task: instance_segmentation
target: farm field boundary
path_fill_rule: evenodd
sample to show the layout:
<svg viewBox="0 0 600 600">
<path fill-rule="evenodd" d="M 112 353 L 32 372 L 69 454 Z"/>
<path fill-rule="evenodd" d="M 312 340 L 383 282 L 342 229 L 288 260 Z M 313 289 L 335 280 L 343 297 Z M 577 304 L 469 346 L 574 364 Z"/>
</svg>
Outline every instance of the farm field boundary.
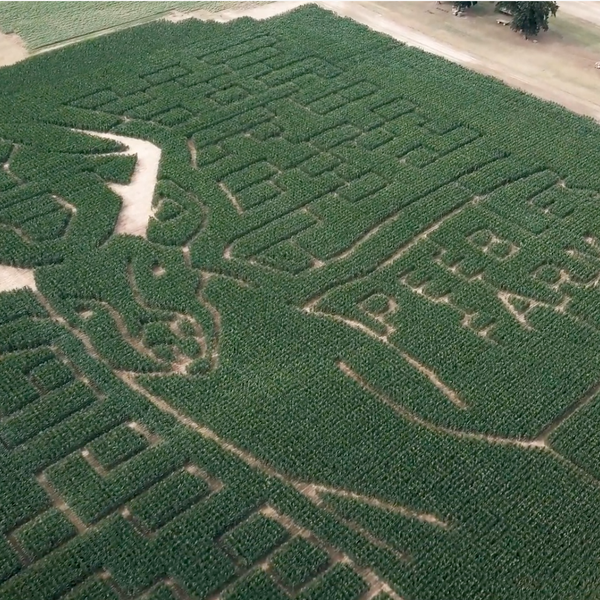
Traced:
<svg viewBox="0 0 600 600">
<path fill-rule="evenodd" d="M 156 21 L 46 53 L 0 71 L 0 468 L 0 600 L 290 600 L 478 600 L 495 597 L 528 600 L 586 600 L 600 587 L 600 174 L 600 128 L 593 122 L 316 6 L 304 6 L 270 19 Z M 279 7 L 260 6 L 263 17 Z"/>
<path fill-rule="evenodd" d="M 450 19 L 450 8 L 437 6 L 434 2 L 420 3 L 358 2 L 315 2 L 320 6 L 342 16 L 351 18 L 397 40 L 451 60 L 481 73 L 495 77 L 516 88 L 564 106 L 577 113 L 600 119 L 600 105 L 595 99 L 600 95 L 600 80 L 593 71 L 594 49 L 600 50 L 600 36 L 597 31 L 595 16 L 600 10 L 597 2 L 567 2 L 560 13 L 558 33 L 553 31 L 542 37 L 543 45 L 534 50 L 517 36 L 494 27 L 494 16 L 488 14 L 484 32 L 478 32 L 482 25 L 469 19 L 453 19 L 443 23 L 440 18 Z M 175 22 L 190 18 L 226 22 L 247 16 L 256 19 L 263 19 L 282 14 L 309 2 L 302 0 L 287 2 L 246 3 L 243 7 L 230 3 L 197 3 L 203 8 L 196 8 L 190 3 L 184 3 L 185 11 L 175 7 L 176 3 L 169 3 L 169 9 L 157 14 L 47 45 L 36 51 L 49 51 L 96 36 L 109 34 L 124 26 L 130 27 L 159 18 L 165 18 Z M 20 40 L 0 32 L 0 64 L 12 64 L 28 56 Z M 519 52 L 533 53 L 530 64 L 508 58 Z M 534 73 L 530 68 L 534 65 L 538 66 Z M 553 48 L 548 49 L 548 37 Z M 455 21 L 461 21 L 457 30 Z"/>
</svg>

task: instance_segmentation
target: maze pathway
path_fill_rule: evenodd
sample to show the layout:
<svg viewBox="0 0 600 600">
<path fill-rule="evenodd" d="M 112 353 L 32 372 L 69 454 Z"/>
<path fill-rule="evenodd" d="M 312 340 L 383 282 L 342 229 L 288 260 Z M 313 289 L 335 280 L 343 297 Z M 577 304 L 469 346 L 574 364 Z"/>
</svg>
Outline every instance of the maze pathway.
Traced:
<svg viewBox="0 0 600 600">
<path fill-rule="evenodd" d="M 600 181 L 597 174 L 600 132 L 592 123 L 411 48 L 310 5 L 268 21 L 154 23 L 33 59 L 0 73 L 0 393 L 0 599 L 232 600 L 251 599 L 432 600 L 590 598 L 600 586 L 599 521 L 600 259 Z"/>
</svg>

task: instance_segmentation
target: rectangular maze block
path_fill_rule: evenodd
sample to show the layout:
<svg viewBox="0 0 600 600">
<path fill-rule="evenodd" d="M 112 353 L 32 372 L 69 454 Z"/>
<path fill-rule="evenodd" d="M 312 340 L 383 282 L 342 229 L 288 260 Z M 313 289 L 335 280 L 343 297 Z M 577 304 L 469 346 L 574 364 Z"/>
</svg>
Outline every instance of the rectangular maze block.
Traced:
<svg viewBox="0 0 600 600">
<path fill-rule="evenodd" d="M 94 457 L 97 459 L 104 469 L 111 469 L 132 457 L 148 447 L 148 442 L 147 438 L 128 424 L 122 425 L 95 439 L 87 446 Z"/>
<path fill-rule="evenodd" d="M 77 529 L 67 518 L 63 512 L 55 508 L 51 508 L 15 531 L 13 535 L 15 539 L 26 554 L 29 557 L 33 560 L 39 559 L 47 554 L 73 537 L 77 534 Z"/>
<path fill-rule="evenodd" d="M 243 565 L 250 566 L 266 556 L 275 548 L 286 540 L 288 536 L 286 529 L 277 522 L 260 514 L 241 524 L 223 538 L 223 544 Z"/>
<path fill-rule="evenodd" d="M 294 538 L 277 552 L 274 556 L 271 563 L 274 570 L 279 580 L 287 587 L 293 589 L 300 587 L 315 576 L 327 566 L 329 562 L 329 556 L 325 551 L 301 537 Z"/>
<path fill-rule="evenodd" d="M 155 530 L 163 526 L 179 514 L 195 504 L 210 493 L 211 489 L 208 482 L 203 479 L 191 466 L 190 470 L 184 469 L 174 473 L 133 500 L 129 505 L 130 512 L 149 530 Z"/>
</svg>

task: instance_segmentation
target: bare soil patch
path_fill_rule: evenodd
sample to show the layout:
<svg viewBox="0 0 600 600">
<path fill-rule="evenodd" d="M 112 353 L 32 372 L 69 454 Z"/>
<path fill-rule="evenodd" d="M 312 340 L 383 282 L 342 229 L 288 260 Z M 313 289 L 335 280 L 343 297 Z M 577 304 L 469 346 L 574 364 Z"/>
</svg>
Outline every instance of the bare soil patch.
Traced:
<svg viewBox="0 0 600 600">
<path fill-rule="evenodd" d="M 325 1 L 319 3 L 319 5 L 341 16 L 350 18 L 378 32 L 386 34 L 395 39 L 410 45 L 459 63 L 468 65 L 477 61 L 472 55 L 453 46 L 442 42 L 413 28 L 405 26 L 402 19 L 396 19 L 391 16 L 374 9 L 375 3 L 335 2 Z"/>
<path fill-rule="evenodd" d="M 0 292 L 10 291 L 27 287 L 35 291 L 37 289 L 35 282 L 33 269 L 20 268 L 11 266 L 0 265 Z"/>
<path fill-rule="evenodd" d="M 570 1 L 568 2 L 564 2 L 560 4 L 560 11 L 587 21 L 596 25 L 600 26 L 600 2 L 592 1 Z"/>
<path fill-rule="evenodd" d="M 385 2 L 353 3 L 334 3 L 342 7 L 345 15 L 355 18 L 352 13 L 364 8 L 379 15 L 381 19 L 402 24 L 403 28 L 432 40 L 439 44 L 415 43 L 408 37 L 399 40 L 411 45 L 415 45 L 479 72 L 499 79 L 511 86 L 564 106 L 574 112 L 600 119 L 600 71 L 593 67 L 600 58 L 600 2 L 577 2 L 561 3 L 557 17 L 551 18 L 549 31 L 540 33 L 536 44 L 526 40 L 523 36 L 497 24 L 498 13 L 494 13 L 492 3 L 480 3 L 464 17 L 458 18 L 452 15 L 450 3 L 422 2 Z M 445 48 L 452 48 L 454 52 L 446 52 Z"/>
<path fill-rule="evenodd" d="M 7 34 L 0 32 L 0 67 L 11 65 L 27 58 L 29 54 L 22 39 L 16 34 Z"/>
<path fill-rule="evenodd" d="M 186 12 L 174 11 L 165 19 L 173 22 L 177 22 L 192 18 L 203 20 L 211 20 L 223 23 L 243 17 L 248 17 L 258 20 L 262 20 L 282 14 L 310 2 L 306 0 L 295 0 L 297 1 L 285 2 L 281 1 L 262 4 L 259 5 L 249 2 L 242 8 L 234 8 L 221 11 L 217 13 L 212 12 L 202 9 Z"/>
<path fill-rule="evenodd" d="M 116 141 L 128 147 L 126 151 L 113 154 L 134 155 L 138 158 L 134 173 L 129 184 L 125 185 L 114 183 L 109 184 L 110 189 L 122 198 L 123 202 L 115 229 L 115 234 L 127 234 L 145 237 L 150 216 L 152 215 L 152 204 L 156 185 L 161 154 L 161 149 L 148 141 L 107 133 L 84 131 L 85 134 Z"/>
</svg>

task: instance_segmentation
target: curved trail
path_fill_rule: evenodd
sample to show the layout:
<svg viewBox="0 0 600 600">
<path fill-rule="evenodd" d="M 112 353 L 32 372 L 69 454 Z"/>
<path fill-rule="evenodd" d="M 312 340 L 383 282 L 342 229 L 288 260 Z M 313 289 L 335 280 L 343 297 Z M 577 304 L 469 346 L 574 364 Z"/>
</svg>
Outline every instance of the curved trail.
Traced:
<svg viewBox="0 0 600 600">
<path fill-rule="evenodd" d="M 123 202 L 114 233 L 146 237 L 149 220 L 153 213 L 152 206 L 158 175 L 160 161 L 162 152 L 160 148 L 148 141 L 115 134 L 80 130 L 75 130 L 81 133 L 95 137 L 116 141 L 126 146 L 128 150 L 106 154 L 109 156 L 136 156 L 137 160 L 134 172 L 129 184 L 108 183 L 108 187 L 114 192 L 121 197 Z"/>
<path fill-rule="evenodd" d="M 135 138 L 108 133 L 79 130 L 74 130 L 91 136 L 116 141 L 127 147 L 125 151 L 109 153 L 104 156 L 136 156 L 137 160 L 134 172 L 129 184 L 108 183 L 108 187 L 122 198 L 122 205 L 113 234 L 128 234 L 145 238 L 150 217 L 153 215 L 152 204 L 157 181 L 159 166 L 162 152 L 160 148 L 150 142 Z M 37 290 L 34 275 L 34 269 L 22 268 L 6 265 L 0 265 L 0 293 L 26 288 Z M 76 209 L 66 202 L 68 209 L 76 214 Z M 64 207 L 65 202 L 61 199 L 55 197 L 56 201 Z"/>
</svg>

